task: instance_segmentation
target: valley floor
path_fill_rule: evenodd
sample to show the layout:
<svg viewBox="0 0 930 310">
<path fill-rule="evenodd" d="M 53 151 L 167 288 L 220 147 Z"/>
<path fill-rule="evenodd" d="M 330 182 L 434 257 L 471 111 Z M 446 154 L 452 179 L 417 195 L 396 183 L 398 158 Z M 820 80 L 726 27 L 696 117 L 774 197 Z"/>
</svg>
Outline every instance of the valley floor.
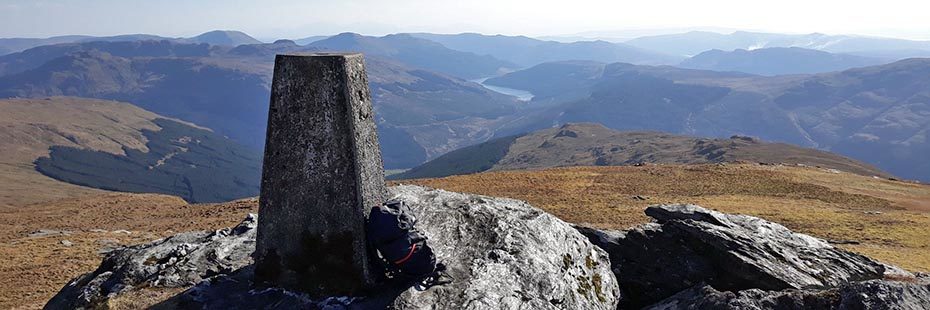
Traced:
<svg viewBox="0 0 930 310">
<path fill-rule="evenodd" d="M 768 166 L 745 164 L 721 165 L 651 165 L 640 167 L 581 167 L 528 171 L 504 171 L 443 178 L 399 181 L 450 190 L 523 199 L 570 222 L 586 223 L 603 228 L 626 228 L 649 221 L 642 211 L 648 205 L 667 202 L 693 203 L 725 212 L 748 214 L 779 222 L 792 229 L 843 243 L 842 247 L 915 271 L 930 272 L 930 238 L 925 230 L 930 224 L 930 186 L 875 178 L 810 167 Z M 71 278 L 96 269 L 102 258 L 101 249 L 151 241 L 177 232 L 228 227 L 238 223 L 248 212 L 257 212 L 257 200 L 250 199 L 218 204 L 189 204 L 178 198 L 161 195 L 103 193 L 90 196 L 19 207 L 0 207 L 0 308 L 39 308 Z M 114 308 L 135 308 L 164 298 L 180 290 L 149 296 L 129 296 L 115 300 Z"/>
</svg>

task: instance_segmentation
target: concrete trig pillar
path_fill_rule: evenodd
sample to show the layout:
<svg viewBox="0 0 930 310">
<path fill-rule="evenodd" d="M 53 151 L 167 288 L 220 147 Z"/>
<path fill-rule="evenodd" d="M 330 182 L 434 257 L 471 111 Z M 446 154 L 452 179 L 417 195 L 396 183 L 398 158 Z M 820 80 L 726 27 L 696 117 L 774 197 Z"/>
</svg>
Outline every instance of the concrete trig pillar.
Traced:
<svg viewBox="0 0 930 310">
<path fill-rule="evenodd" d="M 372 284 L 372 271 L 369 267 L 364 228 L 365 216 L 372 206 L 383 203 L 385 192 L 383 165 L 373 115 L 372 103 L 362 54 L 310 54 L 306 55 L 277 55 L 275 62 L 262 175 L 258 231 L 255 258 L 256 282 L 307 292 L 313 297 L 355 295 Z"/>
</svg>

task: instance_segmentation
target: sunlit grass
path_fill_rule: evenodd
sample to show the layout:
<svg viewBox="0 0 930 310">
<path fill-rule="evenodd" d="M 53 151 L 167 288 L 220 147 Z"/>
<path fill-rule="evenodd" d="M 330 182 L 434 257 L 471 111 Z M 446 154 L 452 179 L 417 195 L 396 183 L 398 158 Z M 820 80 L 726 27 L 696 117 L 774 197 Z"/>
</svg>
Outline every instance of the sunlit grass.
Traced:
<svg viewBox="0 0 930 310">
<path fill-rule="evenodd" d="M 586 224 L 602 228 L 624 229 L 650 221 L 643 213 L 646 206 L 662 203 L 692 203 L 724 212 L 756 216 L 780 223 L 794 230 L 830 240 L 859 242 L 842 247 L 915 271 L 930 271 L 930 214 L 922 205 L 930 200 L 930 186 L 884 180 L 844 173 L 837 173 L 815 168 L 729 164 L 688 166 L 666 165 L 635 167 L 577 167 L 530 171 L 504 171 L 433 179 L 407 180 L 399 183 L 416 184 L 455 191 L 516 198 L 527 201 L 569 222 Z"/>
</svg>

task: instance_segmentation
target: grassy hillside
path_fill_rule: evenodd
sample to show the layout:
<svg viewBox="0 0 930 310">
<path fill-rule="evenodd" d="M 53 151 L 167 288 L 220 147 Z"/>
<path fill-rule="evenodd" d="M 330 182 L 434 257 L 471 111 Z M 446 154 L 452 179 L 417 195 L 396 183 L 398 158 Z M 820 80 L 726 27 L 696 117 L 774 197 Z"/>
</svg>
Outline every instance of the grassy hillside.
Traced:
<svg viewBox="0 0 930 310">
<path fill-rule="evenodd" d="M 35 160 L 36 169 L 43 174 L 65 182 L 113 191 L 168 194 L 178 196 L 192 202 L 218 202 L 257 195 L 261 173 L 261 153 L 237 144 L 226 138 L 207 130 L 192 127 L 175 121 L 160 118 L 152 120 L 160 130 L 142 130 L 148 151 L 125 150 L 125 155 L 116 155 L 105 152 L 62 146 L 52 146 L 49 156 Z"/>
<path fill-rule="evenodd" d="M 845 248 L 916 271 L 930 271 L 930 242 L 925 229 L 930 226 L 930 186 L 875 178 L 811 167 L 769 166 L 750 164 L 715 164 L 711 165 L 660 165 L 612 167 L 576 167 L 529 171 L 500 171 L 433 179 L 406 180 L 399 183 L 421 185 L 457 191 L 515 198 L 525 200 L 569 222 L 588 224 L 603 228 L 624 229 L 650 220 L 642 213 L 646 206 L 659 203 L 693 203 L 724 212 L 753 215 L 783 224 L 792 229 L 836 242 Z"/>
<path fill-rule="evenodd" d="M 463 174 L 475 173 L 489 170 L 493 168 L 507 155 L 515 141 L 522 136 L 511 136 L 496 139 L 483 143 L 467 147 L 447 153 L 434 160 L 413 168 L 407 171 L 389 176 L 389 179 L 424 178 Z"/>
<path fill-rule="evenodd" d="M 639 163 L 682 163 L 687 164 L 732 162 L 777 163 L 814 166 L 840 170 L 868 176 L 890 177 L 890 175 L 870 165 L 828 152 L 779 143 L 766 143 L 753 138 L 735 136 L 728 139 L 710 139 L 654 132 L 622 132 L 609 129 L 599 124 L 580 123 L 541 130 L 529 134 L 502 138 L 451 152 L 406 172 L 391 176 L 392 179 L 436 177 L 493 170 L 515 170 L 573 166 L 608 166 L 631 165 Z"/>
<path fill-rule="evenodd" d="M 159 116 L 131 105 L 111 101 L 76 98 L 59 97 L 44 99 L 20 99 L 0 100 L 0 206 L 19 206 L 56 199 L 103 192 L 92 188 L 69 184 L 44 176 L 35 170 L 34 162 L 37 158 L 48 155 L 50 147 L 54 145 L 76 147 L 115 154 L 124 154 L 124 150 L 146 150 L 146 139 L 141 133 L 142 129 L 155 130 L 159 127 L 151 121 Z"/>
<path fill-rule="evenodd" d="M 42 99 L 18 99 L 0 100 L 0 204 L 4 207 L 19 207 L 29 204 L 63 198 L 102 193 L 100 189 L 126 191 L 166 193 L 183 197 L 191 201 L 223 201 L 257 194 L 261 159 L 259 153 L 243 147 L 226 138 L 192 124 L 171 120 L 129 104 L 112 101 L 69 97 L 54 97 Z"/>
</svg>

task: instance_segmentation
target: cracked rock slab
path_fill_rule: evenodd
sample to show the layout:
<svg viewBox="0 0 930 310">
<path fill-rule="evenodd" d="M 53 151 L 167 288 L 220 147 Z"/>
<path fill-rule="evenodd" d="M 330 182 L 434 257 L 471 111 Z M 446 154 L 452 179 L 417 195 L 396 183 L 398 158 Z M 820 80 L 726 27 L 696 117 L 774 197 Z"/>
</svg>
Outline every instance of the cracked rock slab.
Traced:
<svg viewBox="0 0 930 310">
<path fill-rule="evenodd" d="M 657 205 L 646 209 L 646 214 L 655 219 L 655 223 L 646 224 L 624 232 L 578 228 L 594 243 L 608 252 L 623 295 L 627 297 L 621 303 L 621 307 L 641 307 L 654 303 L 700 283 L 706 283 L 717 289 L 731 291 L 750 289 L 776 290 L 795 289 L 819 289 L 836 287 L 850 282 L 881 279 L 886 271 L 886 266 L 867 257 L 834 247 L 825 241 L 808 235 L 793 232 L 784 226 L 751 216 L 725 214 L 693 205 Z"/>
<path fill-rule="evenodd" d="M 212 231 L 188 232 L 155 241 L 151 243 L 128 247 L 112 251 L 95 271 L 78 277 L 71 281 L 54 296 L 46 305 L 46 309 L 98 308 L 104 306 L 108 299 L 125 291 L 140 287 L 187 287 L 218 274 L 224 274 L 251 264 L 252 260 L 250 256 L 254 249 L 257 216 L 251 214 L 236 227 Z"/>
</svg>

